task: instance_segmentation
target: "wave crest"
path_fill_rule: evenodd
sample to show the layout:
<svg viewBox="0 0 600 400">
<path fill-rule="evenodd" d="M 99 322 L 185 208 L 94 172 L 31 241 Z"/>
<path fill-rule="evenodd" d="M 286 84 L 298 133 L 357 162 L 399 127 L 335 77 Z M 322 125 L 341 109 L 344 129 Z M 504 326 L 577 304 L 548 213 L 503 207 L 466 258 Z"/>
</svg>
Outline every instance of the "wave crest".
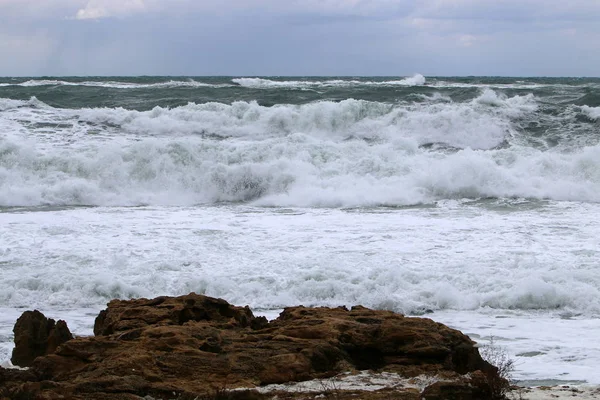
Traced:
<svg viewBox="0 0 600 400">
<path fill-rule="evenodd" d="M 600 146 L 591 146 L 563 153 L 559 151 L 542 151 L 519 145 L 517 125 L 527 115 L 537 110 L 537 101 L 533 95 L 508 97 L 488 89 L 471 101 L 456 103 L 447 98 L 432 98 L 423 102 L 391 104 L 350 99 L 339 102 L 325 101 L 301 105 L 281 105 L 265 107 L 253 102 L 190 104 L 172 109 L 157 107 L 149 111 L 104 108 L 71 110 L 53 108 L 33 98 L 28 101 L 0 99 L 0 109 L 4 110 L 0 125 L 7 134 L 0 141 L 0 206 L 59 205 L 91 205 L 187 204 L 230 202 L 252 202 L 259 205 L 344 207 L 351 206 L 399 206 L 434 202 L 446 199 L 493 197 L 519 197 L 561 200 L 600 201 L 597 188 L 600 183 Z"/>
<path fill-rule="evenodd" d="M 582 112 L 590 118 L 596 120 L 600 120 L 600 107 L 592 107 L 585 105 L 581 107 Z"/>
<path fill-rule="evenodd" d="M 379 206 L 401 206 L 434 202 L 446 199 L 481 198 L 527 198 L 600 202 L 600 146 L 589 147 L 572 154 L 543 152 L 520 148 L 486 151 L 463 150 L 448 154 L 419 149 L 414 141 L 400 140 L 375 144 L 354 140 L 343 142 L 321 141 L 302 133 L 257 141 L 205 140 L 201 138 L 149 139 L 128 144 L 114 143 L 76 149 L 58 147 L 39 151 L 34 144 L 15 139 L 0 139 L 0 206 L 74 205 L 125 205 L 158 204 L 183 205 L 224 202 L 247 202 L 267 206 L 334 207 Z"/>
<path fill-rule="evenodd" d="M 302 88 L 335 87 L 364 86 L 421 86 L 425 84 L 426 80 L 424 76 L 420 74 L 398 80 L 378 81 L 347 80 L 343 79 L 327 80 L 323 81 L 303 80 L 274 80 L 262 78 L 238 78 L 232 79 L 232 82 L 244 87 L 258 89 Z"/>
<path fill-rule="evenodd" d="M 129 133 L 147 135 L 179 135 L 200 134 L 205 136 L 226 137 L 266 138 L 297 133 L 303 133 L 321 139 L 338 141 L 356 138 L 374 141 L 384 141 L 403 138 L 414 140 L 420 145 L 441 144 L 456 148 L 490 149 L 500 145 L 508 138 L 515 135 L 514 120 L 537 109 L 536 99 L 531 95 L 507 98 L 488 89 L 482 95 L 467 103 L 459 103 L 433 98 L 425 103 L 409 104 L 391 104 L 350 99 L 339 102 L 323 101 L 302 105 L 280 105 L 264 107 L 255 102 L 236 101 L 230 105 L 218 103 L 190 104 L 172 109 L 157 107 L 150 111 L 142 112 L 121 109 L 86 109 L 73 112 L 73 118 L 89 123 L 119 127 Z"/>
</svg>

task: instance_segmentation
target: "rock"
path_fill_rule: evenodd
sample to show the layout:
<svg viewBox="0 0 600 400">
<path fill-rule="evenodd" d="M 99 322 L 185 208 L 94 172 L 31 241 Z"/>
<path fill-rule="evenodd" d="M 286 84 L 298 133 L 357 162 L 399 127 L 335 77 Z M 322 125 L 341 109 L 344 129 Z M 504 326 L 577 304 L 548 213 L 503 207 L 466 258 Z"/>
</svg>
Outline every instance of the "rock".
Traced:
<svg viewBox="0 0 600 400">
<path fill-rule="evenodd" d="M 255 318 L 248 307 L 236 307 L 231 305 L 224 300 L 193 294 L 185 296 L 175 297 L 159 297 L 151 300 L 141 299 L 124 301 L 120 300 L 114 300 L 109 303 L 106 310 L 101 311 L 95 322 L 93 333 L 97 336 L 129 331 L 138 328 L 143 328 L 152 325 L 182 325 L 189 321 L 201 322 L 206 320 L 213 326 L 226 329 L 235 327 L 244 328 L 251 326 L 258 328 L 266 326 L 269 322 L 263 317 Z"/>
<path fill-rule="evenodd" d="M 495 396 L 487 381 L 487 377 L 480 371 L 476 371 L 467 377 L 460 377 L 451 381 L 438 381 L 425 388 L 421 395 L 421 400 L 480 400 L 500 398 Z M 506 385 L 508 388 L 508 381 Z"/>
<path fill-rule="evenodd" d="M 363 307 L 343 308 L 317 308 L 295 307 L 285 309 L 277 319 L 269 323 L 262 317 L 256 318 L 248 307 L 235 307 L 225 301 L 191 293 L 185 296 L 110 302 L 107 309 L 100 313 L 94 327 L 95 337 L 81 337 L 65 342 L 53 353 L 34 359 L 27 376 L 14 375 L 0 383 L 0 396 L 10 392 L 13 397 L 88 399 L 176 398 L 204 398 L 224 389 L 249 388 L 270 384 L 328 378 L 343 372 L 369 369 L 393 372 L 410 377 L 425 374 L 450 376 L 457 384 L 432 388 L 426 393 L 430 399 L 444 398 L 439 394 L 456 393 L 457 399 L 470 399 L 463 392 L 476 396 L 487 391 L 485 380 L 478 380 L 471 377 L 497 375 L 496 369 L 481 359 L 474 342 L 458 331 L 425 318 L 411 318 L 386 311 L 373 311 Z M 413 398 L 415 393 L 404 392 L 403 398 Z"/>
<path fill-rule="evenodd" d="M 56 324 L 55 320 L 46 318 L 40 311 L 25 311 L 17 321 L 13 330 L 14 334 L 15 347 L 12 354 L 11 362 L 15 365 L 22 367 L 26 367 L 30 366 L 35 358 L 41 356 L 52 353 L 62 344 L 73 338 L 65 322 L 60 319 Z"/>
</svg>

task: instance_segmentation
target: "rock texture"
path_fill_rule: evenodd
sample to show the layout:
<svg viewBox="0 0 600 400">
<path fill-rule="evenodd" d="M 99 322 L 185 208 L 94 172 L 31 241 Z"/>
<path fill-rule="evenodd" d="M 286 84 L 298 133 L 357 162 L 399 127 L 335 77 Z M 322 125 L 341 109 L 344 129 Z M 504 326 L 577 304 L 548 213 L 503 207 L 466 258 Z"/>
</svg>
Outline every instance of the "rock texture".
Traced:
<svg viewBox="0 0 600 400">
<path fill-rule="evenodd" d="M 253 392 L 224 392 L 223 389 L 248 388 L 269 384 L 327 378 L 346 371 L 363 370 L 383 370 L 409 376 L 440 374 L 454 379 L 456 384 L 437 385 L 424 392 L 426 399 L 486 399 L 493 398 L 486 377 L 497 377 L 496 369 L 482 360 L 473 342 L 460 332 L 428 319 L 407 317 L 387 311 L 375 311 L 360 307 L 334 309 L 295 307 L 285 309 L 277 319 L 268 323 L 265 318 L 254 316 L 248 307 L 234 307 L 223 300 L 192 294 L 175 298 L 161 297 L 151 300 L 111 301 L 98 317 L 94 326 L 95 337 L 82 337 L 65 342 L 52 354 L 36 358 L 28 371 L 9 371 L 0 369 L 0 397 L 10 399 L 28 398 L 51 399 L 139 399 L 148 396 L 156 399 L 191 398 L 272 398 Z M 408 392 L 397 398 L 420 398 L 418 394 Z"/>
<path fill-rule="evenodd" d="M 25 311 L 17 321 L 13 330 L 14 333 L 15 347 L 12 354 L 11 362 L 15 365 L 22 367 L 29 367 L 36 357 L 54 353 L 58 346 L 73 338 L 65 322 L 60 319 L 56 324 L 55 320 L 46 318 L 40 311 Z"/>
</svg>

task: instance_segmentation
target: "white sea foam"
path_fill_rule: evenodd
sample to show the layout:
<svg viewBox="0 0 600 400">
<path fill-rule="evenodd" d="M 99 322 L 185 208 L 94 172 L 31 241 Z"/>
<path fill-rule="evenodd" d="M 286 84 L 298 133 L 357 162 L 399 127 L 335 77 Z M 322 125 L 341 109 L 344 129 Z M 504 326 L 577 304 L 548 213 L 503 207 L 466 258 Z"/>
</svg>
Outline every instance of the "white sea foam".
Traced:
<svg viewBox="0 0 600 400">
<path fill-rule="evenodd" d="M 439 143 L 458 148 L 469 147 L 479 149 L 493 148 L 515 134 L 513 120 L 533 112 L 538 108 L 533 95 L 508 97 L 486 89 L 480 96 L 467 103 L 440 102 L 435 96 L 425 103 L 405 104 L 391 104 L 350 99 L 339 102 L 323 101 L 302 105 L 278 105 L 271 107 L 260 106 L 255 102 L 235 102 L 230 105 L 218 103 L 190 104 L 172 109 L 157 107 L 150 111 L 141 112 L 117 108 L 105 108 L 70 110 L 55 109 L 55 118 L 62 120 L 69 119 L 75 124 L 86 123 L 115 126 L 120 127 L 119 134 L 154 135 L 178 135 L 201 134 L 225 137 L 246 137 L 254 139 L 301 133 L 322 139 L 333 140 L 360 138 L 377 140 L 410 139 L 419 144 Z M 23 120 L 23 114 L 34 123 L 38 117 L 25 109 L 19 112 L 3 116 L 5 120 Z M 7 100 L 7 107 L 17 108 L 30 104 L 39 108 L 42 104 L 34 98 L 28 103 Z"/>
<path fill-rule="evenodd" d="M 73 86 L 96 87 L 123 89 L 144 89 L 178 87 L 205 87 L 220 88 L 236 86 L 241 86 L 251 88 L 267 89 L 272 88 L 292 88 L 297 87 L 301 88 L 316 87 L 347 87 L 363 85 L 364 86 L 420 86 L 425 84 L 426 80 L 423 75 L 417 74 L 413 76 L 397 80 L 379 81 L 368 81 L 341 79 L 332 79 L 323 81 L 305 80 L 274 80 L 262 78 L 234 78 L 231 83 L 212 84 L 189 79 L 184 81 L 180 80 L 173 80 L 155 83 L 146 83 L 119 81 L 70 81 L 53 79 L 49 80 L 39 79 L 34 79 L 18 83 L 0 83 L 0 87 L 16 86 L 25 87 L 56 86 Z"/>
<path fill-rule="evenodd" d="M 589 106 L 585 105 L 581 107 L 582 112 L 587 115 L 590 119 L 600 120 L 600 107 L 591 107 Z"/>
<path fill-rule="evenodd" d="M 199 138 L 183 138 L 178 140 L 150 139 L 125 145 L 118 143 L 105 145 L 99 148 L 59 149 L 43 152 L 37 151 L 34 143 L 0 140 L 0 206 L 66 205 L 120 205 L 163 204 L 180 205 L 229 201 L 241 201 L 272 206 L 313 206 L 336 207 L 390 205 L 399 206 L 433 202 L 443 199 L 502 197 L 517 197 L 600 202 L 600 194 L 597 189 L 600 184 L 600 147 L 590 147 L 573 154 L 555 154 L 529 150 L 460 151 L 447 155 L 419 150 L 410 140 L 372 145 L 359 141 L 323 143 L 298 133 L 289 137 L 253 142 L 206 141 Z"/>
<path fill-rule="evenodd" d="M 599 205 L 549 204 L 541 216 L 537 209 L 508 212 L 510 207 L 496 212 L 459 203 L 454 205 L 439 203 L 437 207 L 372 212 L 314 209 L 273 210 L 247 207 L 131 208 L 101 208 L 38 212 L 1 213 L 0 277 L 0 305 L 16 307 L 58 306 L 63 307 L 101 305 L 110 298 L 144 297 L 196 291 L 260 309 L 269 309 L 300 304 L 337 306 L 358 304 L 404 312 L 430 310 L 536 310 L 592 316 L 600 315 L 600 272 L 597 267 L 597 227 L 600 222 Z"/>
<path fill-rule="evenodd" d="M 538 89 L 550 87 L 555 88 L 562 87 L 560 88 L 569 87 L 568 85 L 547 84 L 518 82 L 505 84 L 499 83 L 477 83 L 455 82 L 451 82 L 439 80 L 429 82 L 430 85 L 437 88 L 474 88 L 479 89 L 483 88 L 496 89 Z"/>
<path fill-rule="evenodd" d="M 244 87 L 264 89 L 289 88 L 333 87 L 364 86 L 421 86 L 425 84 L 426 80 L 423 75 L 418 74 L 402 79 L 397 80 L 377 81 L 366 81 L 341 79 L 320 81 L 310 80 L 275 80 L 260 78 L 238 78 L 232 79 L 232 82 Z"/>
<path fill-rule="evenodd" d="M 298 304 L 332 306 L 361 304 L 366 306 L 403 312 L 436 311 L 428 316 L 462 330 L 482 344 L 491 335 L 517 359 L 518 379 L 582 379 L 598 384 L 597 371 L 600 352 L 596 345 L 600 308 L 600 272 L 598 268 L 597 228 L 600 224 L 600 204 L 548 203 L 531 206 L 499 202 L 488 207 L 456 201 L 438 203 L 436 207 L 393 210 L 265 209 L 244 206 L 202 207 L 89 208 L 38 211 L 18 210 L 0 214 L 0 307 L 10 307 L 16 312 L 1 312 L 0 355 L 7 354 L 11 328 L 21 308 L 39 308 L 53 318 L 64 318 L 81 334 L 90 332 L 94 317 L 109 299 L 183 294 L 193 291 L 226 299 L 235 304 L 248 304 L 254 309 L 277 309 Z"/>
<path fill-rule="evenodd" d="M 480 89 L 487 88 L 497 90 L 514 89 L 518 89 L 522 90 L 527 89 L 531 90 L 551 88 L 558 91 L 562 91 L 574 89 L 579 90 L 583 87 L 592 88 L 596 88 L 600 87 L 597 83 L 587 82 L 579 85 L 558 83 L 538 83 L 522 81 L 518 81 L 510 83 L 492 83 L 484 81 L 476 83 L 463 82 L 457 81 L 452 82 L 441 80 L 432 80 L 427 81 L 429 86 L 437 88 L 467 88 Z"/>
<path fill-rule="evenodd" d="M 420 86 L 425 84 L 426 80 L 424 76 L 420 74 L 415 74 L 414 76 L 406 78 L 401 80 L 395 81 L 389 81 L 388 83 L 411 86 Z"/>
<path fill-rule="evenodd" d="M 19 108 L 52 108 L 47 105 L 36 98 L 34 96 L 28 100 L 17 100 L 4 98 L 0 98 L 0 112 L 14 109 Z M 0 122 L 6 119 L 1 117 L 0 117 Z"/>
<path fill-rule="evenodd" d="M 212 87 L 216 88 L 229 87 L 234 86 L 230 84 L 212 84 L 200 82 L 191 79 L 184 81 L 178 81 L 174 80 L 163 82 L 145 84 L 145 83 L 126 82 L 116 81 L 86 81 L 78 82 L 59 80 L 43 80 L 35 79 L 19 83 L 1 83 L 0 85 L 5 87 L 10 86 L 33 87 L 46 86 L 74 86 L 97 87 L 123 89 L 143 89 L 158 88 L 181 87 Z"/>
<path fill-rule="evenodd" d="M 440 94 L 418 96 L 418 102 L 383 103 L 355 100 L 265 107 L 256 102 L 193 104 L 141 112 L 119 108 L 59 109 L 33 98 L 25 101 L 0 99 L 0 363 L 10 355 L 12 325 L 23 309 L 39 308 L 50 317 L 66 319 L 77 334 L 90 334 L 94 317 L 109 299 L 182 294 L 195 291 L 270 312 L 291 305 L 356 305 L 421 313 L 465 331 L 477 340 L 493 334 L 517 359 L 518 379 L 598 380 L 597 367 L 600 357 L 596 344 L 600 311 L 598 228 L 600 221 L 600 147 L 592 127 L 596 109 L 588 106 L 561 107 L 560 113 L 546 113 L 549 104 L 531 95 L 510 97 L 488 88 L 472 100 L 457 102 Z M 536 144 L 548 137 L 559 143 L 554 147 Z M 424 204 L 416 207 L 372 207 Z"/>
<path fill-rule="evenodd" d="M 4 131 L 13 132 L 0 139 L 0 202 L 2 206 L 71 205 L 125 205 L 158 204 L 182 205 L 230 201 L 272 206 L 313 206 L 336 207 L 389 205 L 400 206 L 434 202 L 443 199 L 511 197 L 599 202 L 600 198 L 600 146 L 591 146 L 567 153 L 535 150 L 529 147 L 514 146 L 504 149 L 478 151 L 473 149 L 490 149 L 515 135 L 511 121 L 537 108 L 533 96 L 505 98 L 486 90 L 481 96 L 468 103 L 432 103 L 400 106 L 362 101 L 322 102 L 298 106 L 262 107 L 255 103 L 238 102 L 231 105 L 211 103 L 142 112 L 119 109 L 58 110 L 33 99 L 28 102 L 10 101 L 4 104 L 6 116 L 0 122 Z M 442 143 L 462 150 L 447 152 L 431 151 L 418 146 L 430 143 Z M 21 124 L 24 118 L 42 123 L 40 129 Z M 48 129 L 52 122 L 63 127 Z"/>
<path fill-rule="evenodd" d="M 511 355 L 535 353 L 518 357 L 518 379 L 584 379 L 596 384 L 600 352 L 596 345 L 600 308 L 600 273 L 598 261 L 597 228 L 600 224 L 600 203 L 489 201 L 482 204 L 461 200 L 436 202 L 435 206 L 403 209 L 349 209 L 260 208 L 241 205 L 198 207 L 115 207 L 3 210 L 0 216 L 0 306 L 10 308 L 0 310 L 0 361 L 10 353 L 10 330 L 21 309 L 39 308 L 53 318 L 65 318 L 78 334 L 90 333 L 94 317 L 109 299 L 184 294 L 191 291 L 224 298 L 232 303 L 270 310 L 299 304 L 323 306 L 358 305 L 407 312 L 437 311 L 428 317 L 450 324 L 475 338 L 493 335 L 511 351 Z M 181 201 L 179 192 L 171 192 L 169 201 Z"/>
</svg>

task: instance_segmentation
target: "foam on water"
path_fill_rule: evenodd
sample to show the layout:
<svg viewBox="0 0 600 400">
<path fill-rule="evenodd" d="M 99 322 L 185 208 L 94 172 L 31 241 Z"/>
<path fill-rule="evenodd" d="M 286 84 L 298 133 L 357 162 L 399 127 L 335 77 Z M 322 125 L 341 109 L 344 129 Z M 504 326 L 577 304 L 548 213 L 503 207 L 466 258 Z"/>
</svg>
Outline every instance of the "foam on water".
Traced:
<svg viewBox="0 0 600 400">
<path fill-rule="evenodd" d="M 94 87 L 124 89 L 141 89 L 187 87 L 206 87 L 221 88 L 234 86 L 230 84 L 212 84 L 200 82 L 190 79 L 183 81 L 177 81 L 173 80 L 165 82 L 153 83 L 146 84 L 129 82 L 109 81 L 88 81 L 78 82 L 59 80 L 41 80 L 36 79 L 18 83 L 0 83 L 0 87 L 18 86 L 23 87 L 56 86 L 71 86 Z"/>
<path fill-rule="evenodd" d="M 484 84 L 480 83 L 450 82 L 442 80 L 430 81 L 430 85 L 437 88 L 474 88 L 479 89 L 483 87 L 491 89 L 529 89 L 554 88 L 562 87 L 563 88 L 567 88 L 570 86 L 564 85 L 533 83 L 527 83 L 523 82 L 519 83 L 488 83 Z"/>
<path fill-rule="evenodd" d="M 252 202 L 257 205 L 280 206 L 355 207 L 360 206 L 402 206 L 435 202 L 442 199 L 519 197 L 557 200 L 600 201 L 600 146 L 589 147 L 570 154 L 551 153 L 522 148 L 487 151 L 462 150 L 448 154 L 421 150 L 413 141 L 402 140 L 371 145 L 363 141 L 325 142 L 300 134 L 256 142 L 207 140 L 199 138 L 162 139 L 158 138 L 126 143 L 119 141 L 76 147 L 54 147 L 38 150 L 35 142 L 0 138 L 0 206 L 81 205 L 185 205 L 227 202 Z"/>
<path fill-rule="evenodd" d="M 28 109 L 45 108 L 50 109 L 53 108 L 40 101 L 37 98 L 33 97 L 28 100 L 16 100 L 4 98 L 0 98 L 0 111 L 4 111 L 13 110 L 19 108 L 30 108 Z M 0 121 L 9 120 L 11 119 L 4 116 L 3 115 Z M 9 133 L 8 131 L 4 133 Z"/>
<path fill-rule="evenodd" d="M 324 101 L 301 105 L 279 105 L 271 107 L 260 106 L 255 102 L 235 102 L 230 105 L 218 103 L 190 104 L 172 109 L 157 107 L 147 113 L 122 109 L 96 109 L 80 110 L 71 114 L 81 121 L 102 124 L 118 125 L 128 133 L 157 135 L 172 134 L 201 134 L 225 137 L 247 137 L 255 139 L 301 133 L 329 140 L 345 140 L 349 138 L 362 138 L 371 140 L 405 138 L 415 140 L 418 144 L 441 143 L 454 147 L 491 148 L 501 144 L 506 137 L 514 135 L 513 120 L 536 110 L 537 106 L 532 96 L 518 96 L 507 98 L 488 90 L 479 97 L 468 103 L 454 103 L 432 98 L 431 102 L 423 104 L 390 104 L 349 99 L 339 102 Z"/>
<path fill-rule="evenodd" d="M 180 294 L 193 290 L 266 310 L 295 304 L 336 306 L 360 303 L 372 307 L 408 312 L 430 309 L 476 310 L 481 308 L 555 311 L 600 316 L 600 274 L 595 263 L 599 254 L 596 228 L 599 224 L 600 206 L 557 203 L 544 208 L 546 214 L 539 216 L 539 209 L 490 212 L 478 207 L 458 204 L 434 207 L 366 213 L 356 211 L 300 209 L 281 213 L 262 209 L 227 207 L 155 208 L 100 208 L 37 212 L 14 211 L 2 214 L 0 304 L 17 307 L 42 305 L 85 306 L 100 304 L 113 297 L 150 296 L 160 294 Z"/>
<path fill-rule="evenodd" d="M 559 200 L 600 201 L 600 146 L 589 147 L 572 154 L 559 154 L 523 149 L 508 149 L 482 152 L 467 149 L 447 154 L 424 151 L 409 141 L 371 145 L 362 141 L 336 142 L 323 142 L 298 134 L 293 136 L 256 142 L 234 142 L 184 138 L 176 140 L 150 139 L 125 144 L 118 142 L 79 148 L 52 148 L 46 151 L 37 151 L 35 143 L 0 138 L 0 206 L 79 205 L 140 205 L 144 204 L 183 205 L 229 202 L 249 202 L 271 206 L 321 206 L 326 207 L 387 206 L 402 206 L 434 202 L 443 199 L 516 197 Z"/>
<path fill-rule="evenodd" d="M 28 101 L 0 99 L 0 111 L 13 111 L 3 115 L 0 121 L 12 120 L 27 121 L 31 123 L 42 122 L 32 109 L 44 108 L 53 110 L 53 117 L 62 120 L 68 119 L 74 124 L 98 124 L 103 129 L 118 126 L 119 134 L 128 133 L 139 135 L 192 134 L 209 134 L 221 136 L 247 136 L 253 139 L 297 133 L 302 133 L 326 139 L 345 139 L 352 137 L 371 139 L 404 137 L 414 139 L 420 144 L 439 142 L 455 147 L 490 148 L 498 145 L 508 136 L 515 135 L 515 120 L 535 112 L 538 106 L 533 95 L 508 97 L 487 89 L 478 97 L 466 103 L 455 103 L 442 96 L 427 97 L 424 103 L 404 103 L 392 104 L 350 99 L 339 102 L 321 101 L 303 105 L 277 105 L 270 107 L 262 106 L 255 102 L 235 102 L 230 105 L 219 103 L 190 104 L 172 109 L 157 107 L 150 111 L 127 110 L 122 108 L 66 109 L 53 109 L 35 98 Z"/>
<path fill-rule="evenodd" d="M 542 382 L 550 377 L 555 380 L 580 383 L 600 384 L 600 377 L 597 373 L 597 366 L 600 361 L 600 348 L 597 342 L 597 333 L 600 328 L 600 319 L 596 318 L 565 316 L 561 318 L 551 317 L 544 313 L 538 312 L 525 313 L 521 311 L 511 311 L 499 312 L 495 310 L 482 310 L 471 315 L 450 311 L 444 311 L 428 316 L 435 320 L 449 325 L 467 334 L 481 346 L 489 345 L 491 339 L 497 348 L 505 352 L 515 363 L 514 380 L 528 382 Z M 542 384 L 558 385 L 560 382 Z"/>
<path fill-rule="evenodd" d="M 424 84 L 420 76 L 397 81 L 331 79 L 253 80 L 225 83 L 223 102 L 193 103 L 171 108 L 164 106 L 145 111 L 122 108 L 56 108 L 37 100 L 0 99 L 0 363 L 9 356 L 12 324 L 23 309 L 39 308 L 53 318 L 65 318 L 77 334 L 88 334 L 97 313 L 109 299 L 183 294 L 194 291 L 248 305 L 268 314 L 289 305 L 360 305 L 430 316 L 484 340 L 492 334 L 518 358 L 519 378 L 581 380 L 594 383 L 600 356 L 596 336 L 600 311 L 600 234 L 600 146 L 597 131 L 597 98 L 569 85 L 555 89 L 518 87 L 531 82 L 516 82 L 506 89 L 526 89 L 517 96 L 477 83 L 476 90 L 409 86 Z M 140 109 L 163 99 L 163 91 L 132 86 L 120 102 L 101 104 L 137 104 Z M 27 96 L 38 86 L 63 85 L 63 80 L 34 81 L 5 90 Z M 232 92 L 258 96 L 256 101 L 231 101 Z M 388 101 L 371 101 L 341 97 L 357 88 L 357 95 Z M 54 105 L 50 87 L 39 89 L 39 96 Z M 313 101 L 327 84 L 332 98 Z M 98 84 L 113 86 L 130 84 L 98 80 Z M 284 98 L 295 104 L 269 105 Z M 137 94 L 151 99 L 139 106 Z M 276 86 L 305 89 L 275 91 Z"/>
<path fill-rule="evenodd" d="M 420 86 L 425 84 L 426 80 L 422 74 L 417 74 L 413 76 L 398 80 L 376 81 L 350 80 L 340 79 L 320 81 L 310 80 L 275 80 L 260 78 L 238 78 L 232 79 L 232 82 L 244 87 L 263 89 L 294 88 L 327 87 L 365 86 Z"/>
<path fill-rule="evenodd" d="M 435 311 L 427 316 L 460 329 L 482 343 L 491 334 L 518 359 L 519 379 L 579 379 L 598 384 L 594 369 L 600 359 L 596 333 L 600 311 L 600 271 L 596 264 L 600 255 L 597 228 L 600 223 L 600 205 L 573 203 L 529 204 L 525 202 L 506 203 L 498 202 L 485 206 L 463 202 L 440 202 L 436 207 L 389 210 L 268 209 L 237 206 L 208 207 L 84 208 L 57 210 L 13 210 L 0 214 L 0 306 L 13 310 L 0 332 L 8 343 L 14 320 L 22 308 L 40 308 L 54 318 L 65 318 L 80 333 L 90 332 L 94 316 L 109 299 L 183 294 L 192 291 L 226 299 L 235 304 L 248 304 L 254 309 L 273 310 L 297 304 L 335 306 L 356 304 L 408 313 Z M 0 352 L 7 353 L 11 345 L 4 344 Z"/>
<path fill-rule="evenodd" d="M 507 97 L 486 89 L 481 95 L 466 103 L 456 103 L 435 96 L 423 103 L 396 105 L 358 100 L 264 107 L 252 102 L 190 104 L 172 109 L 158 107 L 143 112 L 118 108 L 81 109 L 73 110 L 52 108 L 34 98 L 28 101 L 3 100 L 0 126 L 6 134 L 0 140 L 0 206 L 79 205 L 183 205 L 225 202 L 253 202 L 260 205 L 345 207 L 386 205 L 401 206 L 435 202 L 442 199 L 493 197 L 518 197 L 561 200 L 599 201 L 599 146 L 589 146 L 565 153 L 538 150 L 525 146 L 496 147 L 506 142 L 519 142 L 518 123 L 539 107 L 532 95 Z"/>
<path fill-rule="evenodd" d="M 590 119 L 600 120 L 600 107 L 590 107 L 585 105 L 581 107 L 583 113 L 587 115 Z"/>
<path fill-rule="evenodd" d="M 355 137 L 374 140 L 379 139 L 410 138 L 421 144 L 440 142 L 455 147 L 489 148 L 499 145 L 506 137 L 514 134 L 513 120 L 536 110 L 535 99 L 531 96 L 518 96 L 507 98 L 488 90 L 479 97 L 468 103 L 454 103 L 435 101 L 424 104 L 390 104 L 349 99 L 340 102 L 322 101 L 299 106 L 281 105 L 270 107 L 259 106 L 256 102 L 235 102 L 230 105 L 218 103 L 190 104 L 172 109 L 157 107 L 151 111 L 142 112 L 119 109 L 99 109 L 81 110 L 76 113 L 81 121 L 118 125 L 128 132 L 139 134 L 212 134 L 220 136 L 247 136 L 255 139 L 300 133 L 331 140 L 345 139 Z"/>
<path fill-rule="evenodd" d="M 122 89 L 153 89 L 181 87 L 201 87 L 223 88 L 237 86 L 259 89 L 290 88 L 323 87 L 377 86 L 417 86 L 424 85 L 426 80 L 423 75 L 417 74 L 414 76 L 396 80 L 378 81 L 370 81 L 339 79 L 334 79 L 322 81 L 306 80 L 276 80 L 261 78 L 235 78 L 229 83 L 214 84 L 197 81 L 193 79 L 181 80 L 173 80 L 155 83 L 143 83 L 120 81 L 70 81 L 54 79 L 32 79 L 24 82 L 14 83 L 0 83 L 0 87 L 11 87 L 71 86 L 94 87 Z"/>
</svg>

